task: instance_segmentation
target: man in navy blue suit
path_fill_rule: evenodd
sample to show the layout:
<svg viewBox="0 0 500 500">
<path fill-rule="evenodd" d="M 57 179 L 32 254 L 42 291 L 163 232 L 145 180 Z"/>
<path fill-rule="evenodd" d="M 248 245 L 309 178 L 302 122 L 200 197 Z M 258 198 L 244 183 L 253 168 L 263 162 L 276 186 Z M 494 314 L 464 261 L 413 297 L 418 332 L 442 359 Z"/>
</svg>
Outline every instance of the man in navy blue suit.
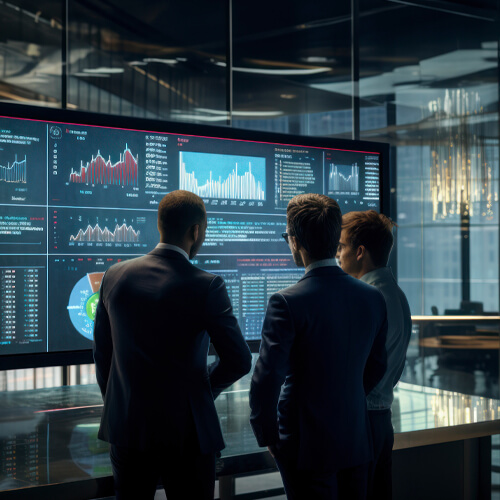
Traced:
<svg viewBox="0 0 500 500">
<path fill-rule="evenodd" d="M 253 374 L 250 391 L 251 423 L 259 445 L 268 447 L 275 459 L 283 480 L 288 499 L 363 499 L 366 495 L 369 465 L 373 455 L 370 427 L 367 411 L 366 396 L 383 376 L 386 368 L 385 344 L 387 328 L 385 300 L 378 290 L 349 276 L 337 266 L 335 256 L 341 232 L 342 215 L 338 204 L 326 195 L 304 194 L 291 199 L 287 209 L 287 232 L 283 235 L 290 247 L 295 263 L 300 267 L 305 267 L 305 275 L 298 283 L 275 294 L 270 298 L 263 327 L 260 354 Z"/>
<path fill-rule="evenodd" d="M 207 226 L 207 217 L 202 199 L 189 191 L 172 191 L 159 202 L 158 225 L 161 241 L 150 254 L 114 265 L 106 273 L 102 281 L 94 328 L 94 354 L 97 380 L 104 399 L 104 407 L 98 437 L 112 444 L 110 450 L 117 499 L 153 499 L 160 476 L 169 500 L 189 498 L 200 500 L 213 499 L 215 478 L 215 454 L 225 447 L 213 399 L 223 390 L 251 370 L 251 355 L 234 316 L 224 282 L 221 278 L 198 269 L 188 261 L 196 255 L 203 243 Z M 207 368 L 207 356 L 210 340 L 214 346 L 221 360 Z"/>
</svg>

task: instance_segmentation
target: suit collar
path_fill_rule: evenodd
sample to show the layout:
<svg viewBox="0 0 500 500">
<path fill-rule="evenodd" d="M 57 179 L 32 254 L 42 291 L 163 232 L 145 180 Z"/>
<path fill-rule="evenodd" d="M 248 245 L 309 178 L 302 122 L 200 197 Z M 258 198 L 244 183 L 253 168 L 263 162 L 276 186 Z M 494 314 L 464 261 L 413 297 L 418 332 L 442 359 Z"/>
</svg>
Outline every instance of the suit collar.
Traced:
<svg viewBox="0 0 500 500">
<path fill-rule="evenodd" d="M 346 273 L 338 266 L 328 266 L 326 267 L 320 267 L 312 269 L 303 276 L 299 281 L 304 280 L 308 278 L 322 276 L 346 276 Z"/>
<path fill-rule="evenodd" d="M 389 267 L 383 267 L 376 269 L 367 273 L 360 278 L 360 280 L 366 283 L 371 285 L 378 281 L 390 282 L 395 280 L 392 272 Z"/>
<path fill-rule="evenodd" d="M 152 251 L 148 253 L 148 255 L 152 255 L 164 257 L 166 258 L 189 262 L 183 255 L 176 251 L 171 249 L 155 247 Z"/>
</svg>

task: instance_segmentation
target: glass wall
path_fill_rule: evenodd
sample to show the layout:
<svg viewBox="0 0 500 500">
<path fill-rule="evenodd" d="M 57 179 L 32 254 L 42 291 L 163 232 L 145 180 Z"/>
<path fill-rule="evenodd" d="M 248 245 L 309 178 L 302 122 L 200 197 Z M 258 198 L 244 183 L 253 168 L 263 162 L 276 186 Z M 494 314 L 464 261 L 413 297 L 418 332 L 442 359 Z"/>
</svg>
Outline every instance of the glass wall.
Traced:
<svg viewBox="0 0 500 500">
<path fill-rule="evenodd" d="M 413 314 L 421 315 L 472 312 L 470 302 L 477 303 L 475 309 L 492 312 L 498 311 L 498 96 L 497 25 L 494 17 L 481 16 L 465 10 L 443 12 L 421 7 L 396 5 L 388 11 L 373 8 L 377 2 L 367 2 L 361 7 L 360 26 L 360 94 L 363 99 L 383 103 L 390 112 L 388 127 L 377 130 L 363 122 L 362 137 L 389 141 L 394 148 L 397 189 L 397 208 L 392 212 L 399 224 L 398 279 L 408 296 Z M 379 32 L 390 33 L 390 37 L 377 37 Z M 380 8 L 387 2 L 378 2 Z"/>
<path fill-rule="evenodd" d="M 410 5 L 379 1 L 360 4 L 360 99 L 386 109 L 386 124 L 361 122 L 361 138 L 387 141 L 392 145 L 394 203 L 391 216 L 398 222 L 397 269 L 398 281 L 408 297 L 414 319 L 414 334 L 403 379 L 446 389 L 498 397 L 498 313 L 499 307 L 498 234 L 498 26 L 495 5 L 445 2 L 447 8 L 429 9 L 429 2 L 414 2 Z"/>
<path fill-rule="evenodd" d="M 350 134 L 352 126 L 351 111 L 351 88 L 350 1 L 308 3 L 304 2 L 290 2 L 275 16 L 266 16 L 261 14 L 269 10 L 268 2 L 260 0 L 256 2 L 234 2 L 232 30 L 233 36 L 233 126 L 308 135 L 319 135 Z M 347 85 L 347 92 L 329 92 L 318 88 L 319 83 L 333 81 Z"/>
<path fill-rule="evenodd" d="M 175 9 L 167 2 L 153 2 L 146 10 L 141 2 L 86 2 L 70 1 L 68 5 L 68 60 L 68 104 L 77 108 L 106 113 L 190 121 L 207 120 L 226 123 L 226 40 L 227 12 L 223 3 L 213 4 L 205 2 L 177 3 Z"/>
<path fill-rule="evenodd" d="M 175 5 L 158 1 L 148 2 L 148 8 L 130 0 L 37 2 L 16 0 L 0 3 L 0 99 L 116 114 L 215 124 L 309 135 L 352 137 L 359 123 L 361 139 L 389 142 L 392 148 L 392 197 L 391 216 L 397 223 L 397 243 L 390 262 L 400 285 L 408 297 L 415 320 L 415 331 L 405 378 L 432 386 L 446 382 L 444 389 L 461 390 L 461 377 L 480 376 L 488 381 L 473 390 L 484 395 L 498 396 L 499 235 L 498 24 L 497 1 L 474 2 L 443 0 L 435 10 L 430 1 L 369 0 L 307 3 L 298 1 L 274 3 L 272 13 L 267 2 L 191 2 Z"/>
</svg>

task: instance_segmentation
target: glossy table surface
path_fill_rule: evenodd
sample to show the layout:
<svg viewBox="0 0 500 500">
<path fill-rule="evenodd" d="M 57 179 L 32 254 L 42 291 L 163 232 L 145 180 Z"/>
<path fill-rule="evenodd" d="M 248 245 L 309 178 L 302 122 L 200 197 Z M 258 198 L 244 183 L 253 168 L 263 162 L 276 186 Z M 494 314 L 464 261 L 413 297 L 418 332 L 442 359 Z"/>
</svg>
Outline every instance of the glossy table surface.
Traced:
<svg viewBox="0 0 500 500">
<path fill-rule="evenodd" d="M 419 346 L 426 348 L 445 349 L 452 349 L 467 350 L 471 349 L 476 350 L 491 350 L 495 351 L 500 349 L 500 338 L 483 335 L 443 335 L 436 337 L 427 337 L 419 340 Z"/>
<path fill-rule="evenodd" d="M 102 408 L 102 401 L 97 385 L 84 385 L 0 393 L 0 491 L 31 486 L 78 481 L 112 475 L 107 444 L 96 439 Z M 405 448 L 500 433 L 500 401 L 407 384 L 401 382 L 396 390 L 393 408 L 393 424 L 396 432 L 395 449 Z M 248 390 L 250 377 L 246 376 L 215 401 L 227 445 L 218 464 L 218 475 L 232 474 L 271 469 L 274 465 L 269 453 L 257 445 L 249 424 Z"/>
</svg>

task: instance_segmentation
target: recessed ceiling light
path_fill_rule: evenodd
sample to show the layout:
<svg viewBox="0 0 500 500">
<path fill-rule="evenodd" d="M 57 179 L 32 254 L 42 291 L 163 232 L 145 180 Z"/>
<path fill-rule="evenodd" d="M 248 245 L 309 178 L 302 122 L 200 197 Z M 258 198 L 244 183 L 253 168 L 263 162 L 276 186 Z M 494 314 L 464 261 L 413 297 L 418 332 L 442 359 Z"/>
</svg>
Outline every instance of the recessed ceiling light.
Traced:
<svg viewBox="0 0 500 500">
<path fill-rule="evenodd" d="M 194 114 L 176 114 L 174 118 L 179 119 L 186 120 L 184 119 L 191 120 L 201 121 L 214 122 L 223 121 L 227 120 L 227 116 L 206 116 Z"/>
<path fill-rule="evenodd" d="M 92 74 L 101 74 L 105 75 L 114 74 L 120 74 L 124 72 L 124 68 L 103 67 L 99 67 L 97 68 L 89 68 L 83 69 L 84 74 L 85 73 Z"/>
<path fill-rule="evenodd" d="M 315 74 L 327 72 L 332 69 L 324 67 L 308 68 L 280 69 L 268 69 L 256 68 L 232 67 L 233 72 L 249 73 L 271 75 L 291 75 L 297 76 Z M 218 61 L 214 64 L 221 67 L 225 67 L 228 65 L 224 62 Z"/>
<path fill-rule="evenodd" d="M 233 111 L 232 114 L 233 116 L 250 117 L 266 117 L 279 116 L 284 113 L 281 111 Z M 205 113 L 213 115 L 227 116 L 228 112 L 223 110 L 219 110 L 206 108 L 197 108 L 194 110 L 201 113 Z"/>
<path fill-rule="evenodd" d="M 336 59 L 322 56 L 310 56 L 303 58 L 303 60 L 308 63 L 332 63 L 336 62 Z"/>
<path fill-rule="evenodd" d="M 91 73 L 87 72 L 76 72 L 78 73 L 74 73 L 70 76 L 84 77 L 91 78 L 108 78 L 111 76 L 108 74 Z"/>
<path fill-rule="evenodd" d="M 146 63 L 158 63 L 172 65 L 177 64 L 178 61 L 175 59 L 154 58 L 153 58 L 145 58 L 142 60 Z"/>
</svg>

